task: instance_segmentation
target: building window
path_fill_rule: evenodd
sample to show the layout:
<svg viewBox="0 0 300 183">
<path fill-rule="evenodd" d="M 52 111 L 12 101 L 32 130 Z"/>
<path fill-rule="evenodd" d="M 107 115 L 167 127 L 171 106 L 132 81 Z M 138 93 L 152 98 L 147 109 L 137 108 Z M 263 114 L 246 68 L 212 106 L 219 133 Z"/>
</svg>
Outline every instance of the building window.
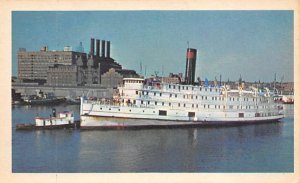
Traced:
<svg viewBox="0 0 300 183">
<path fill-rule="evenodd" d="M 162 96 L 162 93 L 160 93 L 160 96 Z"/>
<path fill-rule="evenodd" d="M 186 104 L 184 104 L 183 107 L 186 107 Z"/>
<path fill-rule="evenodd" d="M 157 105 L 157 102 L 155 100 L 155 105 Z"/>
<path fill-rule="evenodd" d="M 164 106 L 164 102 L 162 102 L 162 106 Z"/>
<path fill-rule="evenodd" d="M 180 103 L 178 103 L 178 107 L 180 107 Z"/>
<path fill-rule="evenodd" d="M 154 92 L 154 96 L 156 96 L 156 92 Z"/>
<path fill-rule="evenodd" d="M 170 97 L 172 97 L 172 94 L 170 94 Z"/>
<path fill-rule="evenodd" d="M 143 104 L 143 100 L 141 100 L 141 104 Z"/>
<path fill-rule="evenodd" d="M 171 103 L 169 103 L 169 106 L 171 106 Z"/>
<path fill-rule="evenodd" d="M 175 98 L 177 98 L 177 94 L 175 94 Z"/>
</svg>

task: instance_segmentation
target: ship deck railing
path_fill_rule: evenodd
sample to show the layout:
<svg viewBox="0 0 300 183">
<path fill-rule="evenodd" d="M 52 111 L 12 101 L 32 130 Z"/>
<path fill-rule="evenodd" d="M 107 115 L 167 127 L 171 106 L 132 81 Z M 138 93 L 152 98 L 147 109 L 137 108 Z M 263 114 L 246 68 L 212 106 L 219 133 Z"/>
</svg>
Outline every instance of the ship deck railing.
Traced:
<svg viewBox="0 0 300 183">
<path fill-rule="evenodd" d="M 131 103 L 125 103 L 113 102 L 95 101 L 89 101 L 85 100 L 84 103 L 95 105 L 100 105 L 108 108 L 112 107 L 122 107 L 141 108 L 155 109 L 158 107 L 161 109 L 173 109 L 182 110 L 182 107 L 174 106 L 160 106 L 149 104 L 151 105 L 145 104 L 138 105 Z M 273 108 L 268 108 L 264 109 L 258 108 L 260 109 L 255 108 L 249 109 L 233 109 L 227 108 L 223 109 L 217 108 L 204 108 L 188 107 L 184 107 L 187 109 L 195 111 L 203 111 L 203 112 L 207 111 L 211 111 L 230 112 L 254 112 L 259 113 L 263 112 L 264 113 L 273 112 L 277 112 L 277 109 Z"/>
</svg>

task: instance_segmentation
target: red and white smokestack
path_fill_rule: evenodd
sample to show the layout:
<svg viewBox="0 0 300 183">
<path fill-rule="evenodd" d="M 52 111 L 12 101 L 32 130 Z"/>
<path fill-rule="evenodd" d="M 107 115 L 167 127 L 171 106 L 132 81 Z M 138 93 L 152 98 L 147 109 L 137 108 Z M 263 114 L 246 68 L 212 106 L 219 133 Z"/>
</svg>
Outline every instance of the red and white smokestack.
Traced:
<svg viewBox="0 0 300 183">
<path fill-rule="evenodd" d="M 186 66 L 185 79 L 185 83 L 189 85 L 194 85 L 195 78 L 195 74 L 196 62 L 197 50 L 192 48 L 188 48 L 187 50 L 186 61 Z"/>
</svg>

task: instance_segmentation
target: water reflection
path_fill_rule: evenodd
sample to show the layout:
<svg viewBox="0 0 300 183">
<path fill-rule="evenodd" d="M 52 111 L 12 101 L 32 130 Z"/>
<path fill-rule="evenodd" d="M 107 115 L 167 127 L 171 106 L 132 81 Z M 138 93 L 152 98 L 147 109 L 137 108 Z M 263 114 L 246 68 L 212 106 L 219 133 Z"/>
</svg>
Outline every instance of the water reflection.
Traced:
<svg viewBox="0 0 300 183">
<path fill-rule="evenodd" d="M 293 117 L 283 118 L 283 122 L 243 126 L 219 128 L 193 128 L 171 129 L 133 130 L 91 131 L 69 130 L 36 131 L 24 132 L 13 130 L 13 172 L 221 172 L 229 172 L 234 171 L 243 172 L 277 171 L 281 172 L 293 170 Z M 45 114 L 51 113 L 51 107 L 40 107 L 36 106 L 32 107 L 13 107 L 13 126 L 21 119 L 25 121 L 33 120 L 36 113 Z M 79 106 L 68 106 L 67 110 L 71 110 L 79 112 Z M 65 106 L 57 106 L 57 110 L 66 110 Z M 289 108 L 289 115 L 294 108 Z"/>
</svg>

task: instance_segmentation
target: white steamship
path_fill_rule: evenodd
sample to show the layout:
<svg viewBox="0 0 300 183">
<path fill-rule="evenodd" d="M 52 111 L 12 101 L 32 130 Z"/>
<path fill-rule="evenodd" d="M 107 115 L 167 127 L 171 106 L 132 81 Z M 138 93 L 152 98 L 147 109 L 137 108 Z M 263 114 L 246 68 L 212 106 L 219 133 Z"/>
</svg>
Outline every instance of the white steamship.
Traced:
<svg viewBox="0 0 300 183">
<path fill-rule="evenodd" d="M 231 89 L 227 86 L 196 86 L 191 83 L 185 84 L 176 84 L 166 83 L 154 80 L 150 81 L 139 78 L 124 78 L 122 86 L 118 87 L 118 95 L 111 101 L 100 100 L 102 101 L 89 100 L 85 98 L 81 98 L 80 114 L 81 120 L 81 129 L 106 128 L 112 128 L 169 127 L 192 126 L 215 125 L 224 125 L 247 124 L 277 121 L 283 118 L 282 108 L 281 104 L 274 102 L 271 92 L 266 87 L 264 92 L 259 92 L 258 89 L 253 87 L 249 90 L 245 90 L 241 85 L 236 89 Z M 187 55 L 186 77 L 188 82 L 193 82 L 194 79 L 195 65 L 195 54 L 191 54 L 188 48 Z M 191 64 L 191 57 L 194 59 Z"/>
</svg>

